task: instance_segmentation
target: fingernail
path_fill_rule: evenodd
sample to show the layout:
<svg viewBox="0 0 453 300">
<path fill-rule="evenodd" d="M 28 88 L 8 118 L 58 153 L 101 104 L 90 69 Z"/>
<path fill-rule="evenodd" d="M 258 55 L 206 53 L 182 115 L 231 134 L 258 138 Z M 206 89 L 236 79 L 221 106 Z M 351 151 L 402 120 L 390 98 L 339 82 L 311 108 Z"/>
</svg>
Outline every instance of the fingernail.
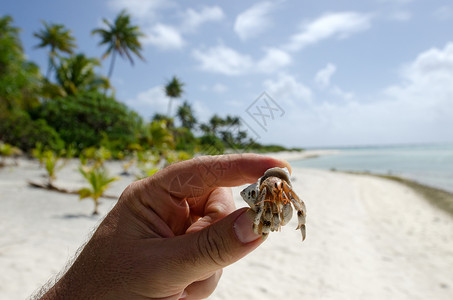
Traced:
<svg viewBox="0 0 453 300">
<path fill-rule="evenodd" d="M 256 234 L 253 230 L 253 223 L 252 216 L 247 212 L 249 211 L 246 211 L 240 215 L 235 221 L 233 225 L 233 228 L 235 233 L 237 237 L 241 242 L 245 244 L 253 241 L 261 237 L 261 235 Z"/>
</svg>

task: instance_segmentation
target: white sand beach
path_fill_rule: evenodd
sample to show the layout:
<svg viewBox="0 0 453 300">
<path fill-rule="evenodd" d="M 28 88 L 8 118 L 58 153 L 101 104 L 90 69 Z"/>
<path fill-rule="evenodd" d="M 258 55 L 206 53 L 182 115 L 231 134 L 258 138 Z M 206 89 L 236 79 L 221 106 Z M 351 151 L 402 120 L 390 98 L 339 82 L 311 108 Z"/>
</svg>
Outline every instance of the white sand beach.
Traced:
<svg viewBox="0 0 453 300">
<path fill-rule="evenodd" d="M 307 207 L 307 239 L 302 243 L 300 232 L 295 230 L 296 217 L 280 232 L 274 233 L 255 251 L 240 261 L 226 268 L 217 289 L 209 299 L 453 299 L 453 218 L 445 212 L 433 207 L 416 192 L 399 183 L 380 178 L 309 169 L 293 168 L 294 188 L 305 202 Z M 103 199 L 99 208 L 101 216 L 91 217 L 93 206 L 92 200 L 79 201 L 77 196 L 28 187 L 27 180 L 42 180 L 43 171 L 35 161 L 19 160 L 19 166 L 0 168 L 0 278 L 0 299 L 24 299 L 64 267 L 66 263 L 89 236 L 92 230 L 115 203 L 113 199 Z M 77 170 L 77 165 L 72 162 L 58 173 L 57 185 L 74 188 L 85 185 Z M 125 186 L 135 178 L 131 175 L 115 182 L 107 193 L 119 196 Z M 110 174 L 120 175 L 121 167 L 120 162 L 108 163 Z M 237 207 L 247 206 L 238 195 L 242 187 L 233 188 Z M 292 159 L 280 153 L 279 158 Z"/>
</svg>

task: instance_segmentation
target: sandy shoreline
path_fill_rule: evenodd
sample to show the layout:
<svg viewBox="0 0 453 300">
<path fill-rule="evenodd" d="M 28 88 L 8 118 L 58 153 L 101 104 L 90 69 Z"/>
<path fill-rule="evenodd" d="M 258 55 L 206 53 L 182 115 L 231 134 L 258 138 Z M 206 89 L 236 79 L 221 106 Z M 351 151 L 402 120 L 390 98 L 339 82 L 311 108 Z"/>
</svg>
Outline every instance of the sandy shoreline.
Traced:
<svg viewBox="0 0 453 300">
<path fill-rule="evenodd" d="M 289 162 L 296 160 L 315 158 L 319 156 L 328 155 L 333 155 L 337 154 L 341 151 L 339 150 L 325 150 L 321 149 L 319 150 L 315 150 L 293 151 L 284 151 L 273 153 L 267 153 L 263 155 L 266 155 L 271 156 L 279 159 L 283 159 L 288 161 Z"/>
<path fill-rule="evenodd" d="M 302 243 L 294 219 L 278 233 L 273 233 L 263 245 L 247 257 L 226 269 L 217 289 L 210 299 L 273 299 L 281 297 L 287 299 L 426 299 L 451 299 L 453 291 L 453 218 L 446 212 L 433 206 L 414 190 L 400 183 L 381 178 L 310 169 L 293 168 L 294 186 L 307 205 L 307 240 Z M 28 187 L 26 179 L 40 179 L 43 172 L 34 161 L 20 160 L 20 166 L 0 168 L 0 269 L 5 271 L 0 273 L 0 299 L 24 299 L 61 269 L 88 237 L 95 226 L 114 204 L 115 200 L 103 199 L 100 208 L 101 217 L 90 217 L 93 205 L 90 200 L 79 201 L 77 195 L 67 195 Z M 58 173 L 58 185 L 75 188 L 85 185 L 77 170 L 75 164 L 70 164 Z M 108 190 L 109 194 L 119 195 L 134 177 L 123 177 Z M 108 165 L 111 175 L 121 174 L 121 163 L 113 162 Z M 242 187 L 233 188 L 237 207 L 246 206 L 238 194 Z M 292 160 L 290 156 L 279 153 L 278 157 Z"/>
</svg>

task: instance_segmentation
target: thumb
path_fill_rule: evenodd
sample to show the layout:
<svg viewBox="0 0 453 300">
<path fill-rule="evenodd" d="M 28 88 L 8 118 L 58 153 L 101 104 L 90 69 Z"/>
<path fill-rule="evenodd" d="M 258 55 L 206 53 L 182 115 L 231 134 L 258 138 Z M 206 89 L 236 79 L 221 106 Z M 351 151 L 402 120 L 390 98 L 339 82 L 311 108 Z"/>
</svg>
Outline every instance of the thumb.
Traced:
<svg viewBox="0 0 453 300">
<path fill-rule="evenodd" d="M 255 213 L 247 207 L 236 211 L 215 223 L 199 231 L 176 237 L 172 241 L 179 243 L 171 249 L 178 249 L 173 258 L 182 263 L 180 271 L 186 275 L 188 280 L 196 280 L 226 266 L 230 265 L 246 255 L 257 247 L 264 241 L 261 236 L 253 232 L 253 220 Z"/>
</svg>

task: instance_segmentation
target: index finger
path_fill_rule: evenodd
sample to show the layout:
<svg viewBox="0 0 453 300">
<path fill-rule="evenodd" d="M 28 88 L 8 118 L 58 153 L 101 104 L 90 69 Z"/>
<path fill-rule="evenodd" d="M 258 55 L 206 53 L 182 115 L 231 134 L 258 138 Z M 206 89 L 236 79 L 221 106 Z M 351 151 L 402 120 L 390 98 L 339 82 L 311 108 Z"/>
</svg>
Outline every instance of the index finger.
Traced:
<svg viewBox="0 0 453 300">
<path fill-rule="evenodd" d="M 274 167 L 286 167 L 290 169 L 289 163 L 271 157 L 255 154 L 233 154 L 229 155 L 209 156 L 202 156 L 175 164 L 168 167 L 155 174 L 153 179 L 156 184 L 175 197 L 186 198 L 190 195 L 192 197 L 197 197 L 205 195 L 211 192 L 215 187 L 231 187 L 253 182 L 259 177 L 268 169 Z"/>
</svg>

